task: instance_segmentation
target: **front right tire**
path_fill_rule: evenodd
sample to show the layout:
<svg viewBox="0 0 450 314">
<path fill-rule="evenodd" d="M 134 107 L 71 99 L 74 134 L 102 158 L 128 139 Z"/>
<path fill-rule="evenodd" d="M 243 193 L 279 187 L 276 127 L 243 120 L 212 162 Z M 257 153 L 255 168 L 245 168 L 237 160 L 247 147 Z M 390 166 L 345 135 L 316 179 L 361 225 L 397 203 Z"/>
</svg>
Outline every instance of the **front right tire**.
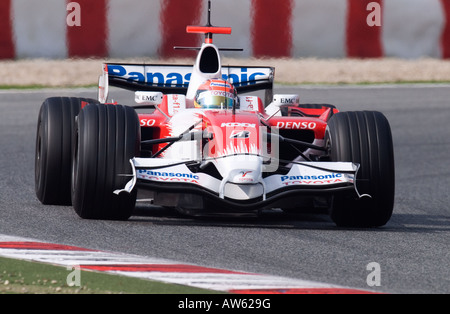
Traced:
<svg viewBox="0 0 450 314">
<path fill-rule="evenodd" d="M 52 97 L 46 99 L 41 106 L 38 118 L 35 154 L 35 190 L 37 198 L 44 204 L 49 205 L 60 205 L 69 206 L 72 204 L 71 199 L 71 181 L 72 141 L 75 125 L 75 120 L 83 105 L 90 103 L 94 104 L 99 102 L 93 99 L 70 97 Z"/>
<path fill-rule="evenodd" d="M 360 194 L 367 194 L 371 196 L 359 199 L 353 195 L 335 195 L 330 210 L 331 219 L 339 226 L 346 227 L 378 227 L 386 224 L 391 217 L 394 205 L 395 185 L 395 171 L 392 135 L 389 123 L 385 116 L 381 112 L 364 111 L 362 112 L 341 112 L 334 115 L 328 123 L 325 140 L 329 149 L 331 161 L 338 162 L 352 162 L 360 165 L 356 180 L 357 188 Z"/>
</svg>

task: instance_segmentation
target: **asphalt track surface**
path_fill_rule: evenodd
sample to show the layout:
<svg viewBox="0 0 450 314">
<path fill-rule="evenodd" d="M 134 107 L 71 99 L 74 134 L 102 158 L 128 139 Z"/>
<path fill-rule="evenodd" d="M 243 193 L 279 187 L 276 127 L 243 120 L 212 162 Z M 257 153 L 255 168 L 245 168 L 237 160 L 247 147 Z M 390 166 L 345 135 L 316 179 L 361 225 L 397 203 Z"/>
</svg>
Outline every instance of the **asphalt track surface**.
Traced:
<svg viewBox="0 0 450 314">
<path fill-rule="evenodd" d="M 325 214 L 288 215 L 281 212 L 265 213 L 259 219 L 195 219 L 184 217 L 157 207 L 139 205 L 130 220 L 125 222 L 81 220 L 70 207 L 42 206 L 36 198 L 34 191 L 34 152 L 37 116 L 40 105 L 47 96 L 73 96 L 96 97 L 96 89 L 20 91 L 0 91 L 0 234 L 32 238 L 56 243 L 156 257 L 207 266 L 257 273 L 285 276 L 389 293 L 450 293 L 450 85 L 400 85 L 396 86 L 336 86 L 276 87 L 278 93 L 299 93 L 303 103 L 333 103 L 341 110 L 377 110 L 383 112 L 390 121 L 394 138 L 396 165 L 396 199 L 393 217 L 386 226 L 374 229 L 338 229 Z M 368 287 L 367 279 L 373 269 L 366 269 L 371 261 L 380 265 L 380 286 Z M 127 105 L 133 100 L 133 94 L 114 89 L 111 94 L 114 99 Z"/>
</svg>

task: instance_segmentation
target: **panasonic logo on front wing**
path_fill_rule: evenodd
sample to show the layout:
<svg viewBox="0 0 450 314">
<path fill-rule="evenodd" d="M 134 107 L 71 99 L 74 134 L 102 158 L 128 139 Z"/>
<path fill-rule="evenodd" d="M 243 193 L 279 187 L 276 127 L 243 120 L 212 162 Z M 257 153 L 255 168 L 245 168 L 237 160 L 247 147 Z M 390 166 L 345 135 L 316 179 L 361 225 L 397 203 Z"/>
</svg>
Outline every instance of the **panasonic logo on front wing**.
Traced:
<svg viewBox="0 0 450 314">
<path fill-rule="evenodd" d="M 147 170 L 138 170 L 138 174 L 141 175 L 153 176 L 158 177 L 178 178 L 183 178 L 199 180 L 199 176 L 197 175 L 186 173 L 162 172 Z"/>
<path fill-rule="evenodd" d="M 281 184 L 285 186 L 298 185 L 319 185 L 336 184 L 346 182 L 343 176 L 340 172 L 335 174 L 322 175 L 300 176 L 302 175 L 294 176 L 281 176 Z"/>
<path fill-rule="evenodd" d="M 302 175 L 294 176 L 282 176 L 281 179 L 282 182 L 286 181 L 303 180 L 326 180 L 338 178 L 342 178 L 342 174 L 338 173 L 336 174 L 322 175 L 316 176 L 318 175 L 306 176 L 300 176 Z"/>
</svg>

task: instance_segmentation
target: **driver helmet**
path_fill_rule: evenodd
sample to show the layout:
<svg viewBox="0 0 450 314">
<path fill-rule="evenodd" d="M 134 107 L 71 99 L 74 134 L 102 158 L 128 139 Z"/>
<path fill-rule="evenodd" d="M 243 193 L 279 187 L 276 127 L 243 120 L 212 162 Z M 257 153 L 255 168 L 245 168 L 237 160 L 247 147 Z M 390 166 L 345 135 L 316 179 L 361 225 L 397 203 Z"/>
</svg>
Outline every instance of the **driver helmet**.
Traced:
<svg viewBox="0 0 450 314">
<path fill-rule="evenodd" d="M 215 79 L 211 79 L 200 85 L 197 91 L 195 96 L 194 103 L 195 108 L 210 109 L 231 109 L 236 101 L 236 106 L 238 105 L 237 98 L 237 94 L 235 89 L 232 84 L 224 80 Z"/>
</svg>

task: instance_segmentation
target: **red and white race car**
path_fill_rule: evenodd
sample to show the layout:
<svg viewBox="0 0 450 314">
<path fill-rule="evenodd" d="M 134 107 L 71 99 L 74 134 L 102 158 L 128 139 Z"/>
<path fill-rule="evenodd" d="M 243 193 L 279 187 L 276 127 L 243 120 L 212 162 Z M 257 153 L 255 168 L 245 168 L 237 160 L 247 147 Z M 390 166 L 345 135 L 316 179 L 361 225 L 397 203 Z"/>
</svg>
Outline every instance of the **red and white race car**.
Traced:
<svg viewBox="0 0 450 314">
<path fill-rule="evenodd" d="M 200 48 L 194 66 L 175 65 L 105 64 L 100 79 L 98 100 L 69 97 L 53 97 L 45 100 L 39 114 L 36 145 L 36 194 L 43 204 L 73 205 L 79 217 L 90 219 L 127 219 L 132 215 L 137 199 L 149 200 L 156 205 L 171 207 L 190 215 L 237 214 L 256 214 L 264 209 L 277 208 L 293 212 L 311 208 L 328 209 L 332 219 L 339 226 L 371 227 L 384 225 L 391 217 L 394 200 L 394 160 L 392 138 L 388 121 L 381 112 L 339 112 L 334 105 L 300 104 L 298 95 L 273 95 L 274 67 L 244 67 L 222 66 L 219 49 L 212 41 L 213 34 L 228 34 L 232 29 L 208 25 L 204 27 L 187 27 L 188 33 L 204 33 L 206 39 Z M 108 86 L 116 86 L 135 91 L 135 106 L 128 106 L 108 103 Z M 247 94 L 264 90 L 264 98 Z"/>
</svg>

